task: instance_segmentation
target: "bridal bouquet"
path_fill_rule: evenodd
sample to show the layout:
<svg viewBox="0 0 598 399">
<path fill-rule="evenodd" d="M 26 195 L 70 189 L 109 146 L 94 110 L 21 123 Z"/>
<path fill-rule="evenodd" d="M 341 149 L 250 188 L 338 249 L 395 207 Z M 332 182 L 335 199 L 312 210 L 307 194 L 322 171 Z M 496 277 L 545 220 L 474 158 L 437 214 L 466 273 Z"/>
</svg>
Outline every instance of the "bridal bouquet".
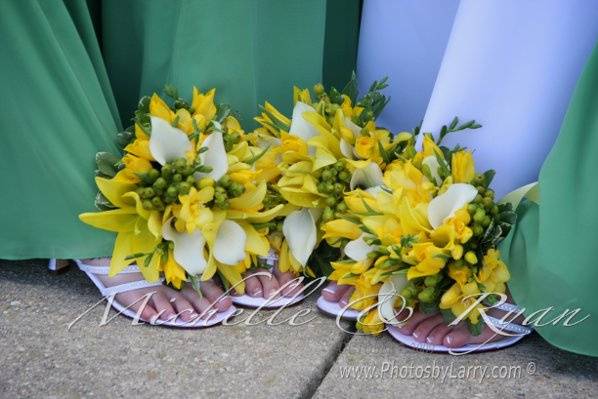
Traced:
<svg viewBox="0 0 598 399">
<path fill-rule="evenodd" d="M 503 293 L 510 274 L 496 247 L 499 241 L 508 234 L 515 217 L 510 205 L 496 203 L 490 184 L 495 171 L 476 173 L 472 154 L 469 150 L 458 147 L 449 149 L 440 144 L 447 133 L 481 127 L 474 121 L 461 124 L 456 117 L 449 125 L 443 126 L 436 142 L 430 134 L 424 134 L 421 151 L 415 151 L 411 137 L 407 145 L 381 156 L 387 163 L 383 174 L 372 187 L 350 191 L 343 196 L 347 213 L 324 224 L 325 237 L 331 244 L 343 246 L 345 259 L 332 263 L 333 271 L 329 278 L 335 282 L 354 286 L 351 307 L 366 312 L 356 325 L 364 332 L 376 334 L 382 330 L 385 322 L 398 324 L 401 319 L 397 311 L 407 306 L 426 312 L 440 311 L 448 322 L 458 317 L 466 320 L 473 334 L 479 333 L 483 324 L 478 310 L 485 305 L 477 300 L 481 294 L 487 294 L 486 303 L 497 300 L 495 294 Z M 419 136 L 419 129 L 415 129 L 413 137 Z"/>
<path fill-rule="evenodd" d="M 241 273 L 260 262 L 258 258 L 269 255 L 270 246 L 264 226 L 284 212 L 284 205 L 273 200 L 266 181 L 276 172 L 276 166 L 262 162 L 259 168 L 255 165 L 268 151 L 252 145 L 228 106 L 214 104 L 215 89 L 203 93 L 194 87 L 190 103 L 181 98 L 175 88 L 168 86 L 164 91 L 173 100 L 169 103 L 156 94 L 141 99 L 134 116 L 134 126 L 117 135 L 123 152 L 120 157 L 105 153 L 97 154 L 98 174 L 96 181 L 99 191 L 96 202 L 100 212 L 81 214 L 80 219 L 89 225 L 117 233 L 109 272 L 113 276 L 135 261 L 146 280 L 157 281 L 162 274 L 168 283 L 177 288 L 185 281 L 191 281 L 196 288 L 200 281 L 219 275 L 226 286 L 234 286 L 238 293 L 244 292 Z"/>
<path fill-rule="evenodd" d="M 348 213 L 348 208 L 343 198 L 345 193 L 358 187 L 367 188 L 381 185 L 384 170 L 390 162 L 389 154 L 414 146 L 413 134 L 405 133 L 393 137 L 389 131 L 376 126 L 375 120 L 389 100 L 380 91 L 386 87 L 386 81 L 374 82 L 363 97 L 357 98 L 356 80 L 355 75 L 341 92 L 333 88 L 327 91 L 320 83 L 313 87 L 313 96 L 308 89 L 293 88 L 294 106 L 291 119 L 287 117 L 266 101 L 261 114 L 254 119 L 261 125 L 250 136 L 250 141 L 258 147 L 272 149 L 261 161 L 275 163 L 279 173 L 272 176 L 268 184 L 279 196 L 278 200 L 295 209 L 286 214 L 276 241 L 281 253 L 280 269 L 304 270 L 310 275 L 329 273 L 321 270 L 316 273 L 311 267 L 318 261 L 311 256 L 327 233 L 320 228 L 322 224 Z M 324 262 L 320 262 L 320 269 L 331 268 Z"/>
</svg>

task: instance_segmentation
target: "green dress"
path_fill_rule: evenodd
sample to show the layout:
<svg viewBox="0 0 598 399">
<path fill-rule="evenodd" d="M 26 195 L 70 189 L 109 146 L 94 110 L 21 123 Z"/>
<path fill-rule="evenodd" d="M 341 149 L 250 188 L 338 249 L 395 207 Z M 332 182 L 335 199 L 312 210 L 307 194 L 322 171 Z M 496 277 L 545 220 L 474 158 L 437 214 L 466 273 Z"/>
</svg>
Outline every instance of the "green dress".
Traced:
<svg viewBox="0 0 598 399">
<path fill-rule="evenodd" d="M 595 181 L 598 168 L 598 47 L 596 47 L 578 83 L 556 143 L 541 169 L 539 181 L 539 201 L 524 200 L 517 209 L 518 221 L 515 228 L 502 245 L 501 251 L 510 268 L 512 276 L 509 286 L 515 301 L 519 306 L 526 308 L 526 317 L 537 311 L 538 317 L 545 308 L 554 307 L 542 319 L 537 332 L 550 343 L 565 350 L 592 356 L 598 356 L 598 301 L 594 295 L 598 278 L 598 265 L 595 251 L 598 246 L 598 186 Z M 572 311 L 579 308 L 579 312 L 567 321 L 567 315 L 554 325 L 549 323 L 568 309 Z"/>
<path fill-rule="evenodd" d="M 160 0 L 105 0 L 103 4 L 102 23 L 102 36 L 105 60 L 123 121 L 128 120 L 140 96 L 161 90 L 166 83 L 177 85 L 183 97 L 191 95 L 191 85 L 197 85 L 202 91 L 212 87 L 217 87 L 217 101 L 232 105 L 240 114 L 241 122 L 247 131 L 254 126 L 252 119 L 257 113 L 259 104 L 267 100 L 285 112 L 290 111 L 292 103 L 292 86 L 311 87 L 320 81 L 341 88 L 349 79 L 355 63 L 360 11 L 359 0 Z"/>
<path fill-rule="evenodd" d="M 3 90 L 0 100 L 0 126 L 3 144 L 0 148 L 0 174 L 4 189 L 0 191 L 0 214 L 3 226 L 0 236 L 0 259 L 97 257 L 111 255 L 114 236 L 81 223 L 76 215 L 92 210 L 96 191 L 94 183 L 94 156 L 97 151 L 116 152 L 115 133 L 128 123 L 139 97 L 161 89 L 166 82 L 176 85 L 189 97 L 192 84 L 204 89 L 216 86 L 218 99 L 238 110 L 247 130 L 260 104 L 267 99 L 282 109 L 290 111 L 293 85 L 310 86 L 319 81 L 340 86 L 348 79 L 354 67 L 360 10 L 360 0 L 192 0 L 127 0 L 1 0 L 0 5 L 0 85 Z"/>
<path fill-rule="evenodd" d="M 95 164 L 94 155 L 98 150 L 117 151 L 113 141 L 114 134 L 120 127 L 117 110 L 110 87 L 87 4 L 79 0 L 0 0 L 0 67 L 0 132 L 2 139 L 0 150 L 0 177 L 3 187 L 0 191 L 0 218 L 2 225 L 0 236 L 0 259 L 51 258 L 73 258 L 105 255 L 111 253 L 113 235 L 81 224 L 76 215 L 92 208 L 97 190 L 93 180 Z"/>
</svg>

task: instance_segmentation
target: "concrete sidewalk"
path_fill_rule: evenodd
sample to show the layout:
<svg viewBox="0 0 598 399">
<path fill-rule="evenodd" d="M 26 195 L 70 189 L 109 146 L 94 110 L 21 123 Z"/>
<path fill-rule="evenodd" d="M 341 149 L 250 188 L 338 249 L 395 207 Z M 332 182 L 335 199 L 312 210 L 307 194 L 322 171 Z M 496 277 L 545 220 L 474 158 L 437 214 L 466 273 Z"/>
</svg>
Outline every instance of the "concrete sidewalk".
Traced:
<svg viewBox="0 0 598 399">
<path fill-rule="evenodd" d="M 104 306 L 95 307 L 68 330 L 68 325 L 100 299 L 97 291 L 82 273 L 73 271 L 57 276 L 48 275 L 43 261 L 12 262 L 0 261 L 0 398 L 40 397 L 224 397 L 229 398 L 268 397 L 275 398 L 342 397 L 346 398 L 377 397 L 506 397 L 598 397 L 598 359 L 569 354 L 551 347 L 535 336 L 512 348 L 496 352 L 457 357 L 424 353 L 402 347 L 386 336 L 374 338 L 343 333 L 332 319 L 322 316 L 315 310 L 314 297 L 296 307 L 284 310 L 273 320 L 281 325 L 267 326 L 264 321 L 275 312 L 263 312 L 253 319 L 258 325 L 248 326 L 240 322 L 247 318 L 249 311 L 232 321 L 240 324 L 197 330 L 181 330 L 147 326 L 132 326 L 127 318 L 117 317 L 104 326 L 98 326 L 104 311 Z M 519 366 L 520 374 L 510 378 L 485 378 L 481 383 L 479 373 L 466 378 L 450 378 L 459 373 L 459 366 Z M 417 378 L 417 370 L 427 365 L 444 370 L 445 378 Z M 312 320 L 300 326 L 291 326 L 283 321 L 305 307 L 313 311 L 300 317 L 298 321 Z M 414 374 L 410 376 L 401 370 L 410 368 Z"/>
</svg>

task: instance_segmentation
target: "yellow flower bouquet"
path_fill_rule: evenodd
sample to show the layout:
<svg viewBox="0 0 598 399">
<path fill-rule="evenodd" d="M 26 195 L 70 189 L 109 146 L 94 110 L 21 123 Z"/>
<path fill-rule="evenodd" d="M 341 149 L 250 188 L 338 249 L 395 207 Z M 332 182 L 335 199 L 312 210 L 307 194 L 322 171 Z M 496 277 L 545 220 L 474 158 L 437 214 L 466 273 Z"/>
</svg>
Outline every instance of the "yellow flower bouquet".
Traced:
<svg viewBox="0 0 598 399">
<path fill-rule="evenodd" d="M 110 266 L 110 275 L 116 275 L 132 263 L 136 263 L 147 281 L 158 281 L 162 275 L 172 287 L 180 288 L 183 281 L 190 281 L 197 289 L 200 282 L 219 275 L 226 288 L 233 286 L 238 293 L 245 292 L 241 274 L 270 252 L 270 244 L 263 226 L 278 216 L 285 209 L 283 204 L 263 205 L 269 201 L 266 175 L 271 172 L 255 166 L 267 151 L 252 145 L 229 107 L 214 103 L 215 88 L 205 93 L 193 87 L 191 103 L 180 97 L 175 87 L 167 86 L 165 92 L 173 100 L 169 103 L 156 94 L 142 98 L 135 113 L 133 126 L 117 135 L 123 152 L 120 157 L 100 152 L 97 157 L 98 169 L 96 180 L 99 191 L 96 204 L 101 211 L 79 215 L 82 221 L 92 226 L 117 233 Z"/>
<path fill-rule="evenodd" d="M 493 190 L 489 187 L 495 171 L 476 173 L 472 154 L 469 150 L 458 147 L 450 149 L 441 145 L 443 139 L 448 133 L 481 127 L 474 121 L 460 124 L 456 117 L 449 125 L 443 126 L 436 142 L 431 134 L 423 134 L 421 150 L 416 152 L 412 138 L 419 136 L 419 128 L 415 129 L 407 145 L 380 156 L 387 162 L 380 184 L 374 187 L 358 188 L 344 195 L 347 213 L 325 223 L 322 228 L 329 243 L 343 247 L 344 259 L 332 263 L 333 270 L 328 279 L 343 285 L 350 285 L 354 287 L 350 305 L 365 314 L 357 323 L 357 327 L 364 332 L 376 334 L 384 329 L 384 321 L 397 323 L 397 311 L 406 306 L 425 312 L 441 311 L 446 320 L 465 319 L 473 333 L 481 332 L 480 307 L 497 299 L 495 295 L 504 293 L 510 274 L 496 247 L 499 241 L 508 234 L 515 217 L 510 204 L 495 203 Z M 477 301 L 481 294 L 485 294 L 485 302 Z"/>
<path fill-rule="evenodd" d="M 270 186 L 288 206 L 297 208 L 286 214 L 277 240 L 281 249 L 280 269 L 302 270 L 311 276 L 330 274 L 330 261 L 338 258 L 339 252 L 322 241 L 328 233 L 320 226 L 349 211 L 343 197 L 345 193 L 357 187 L 374 187 L 382 184 L 383 171 L 389 163 L 389 153 L 415 147 L 414 136 L 410 133 L 402 133 L 394 137 L 388 130 L 378 127 L 375 120 L 389 100 L 381 92 L 387 85 L 385 79 L 374 82 L 364 96 L 357 98 L 357 82 L 354 74 L 352 80 L 340 91 L 331 87 L 327 92 L 322 84 L 315 85 L 312 93 L 309 89 L 293 88 L 294 108 L 290 119 L 267 102 L 263 105 L 261 114 L 254 119 L 261 125 L 250 136 L 249 140 L 257 147 L 272 149 L 262 160 L 277 166 L 278 173 L 271 175 Z"/>
</svg>

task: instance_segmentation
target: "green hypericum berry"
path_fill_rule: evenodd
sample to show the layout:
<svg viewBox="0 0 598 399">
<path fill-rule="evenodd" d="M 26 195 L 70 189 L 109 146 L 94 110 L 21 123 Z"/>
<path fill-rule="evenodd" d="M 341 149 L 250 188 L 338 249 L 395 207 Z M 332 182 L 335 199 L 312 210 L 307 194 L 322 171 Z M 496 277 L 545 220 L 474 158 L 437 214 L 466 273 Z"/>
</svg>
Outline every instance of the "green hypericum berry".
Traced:
<svg viewBox="0 0 598 399">
<path fill-rule="evenodd" d="M 183 168 L 187 166 L 187 162 L 185 158 L 178 158 L 173 162 L 174 166 L 177 170 L 180 168 L 182 169 Z"/>
<path fill-rule="evenodd" d="M 193 174 L 194 172 L 194 168 L 190 165 L 188 165 L 183 169 L 182 174 L 185 176 L 189 176 Z"/>
<path fill-rule="evenodd" d="M 176 183 L 180 182 L 184 179 L 183 178 L 182 174 L 178 173 L 173 176 L 173 181 Z"/>
<path fill-rule="evenodd" d="M 487 211 L 488 210 L 492 208 L 493 202 L 492 198 L 488 197 L 484 197 L 482 203 L 483 201 L 483 204 Z"/>
<path fill-rule="evenodd" d="M 474 215 L 477 209 L 477 206 L 474 204 L 470 203 L 467 207 L 467 209 L 470 215 Z"/>
<path fill-rule="evenodd" d="M 171 186 L 170 185 L 166 191 L 166 196 L 172 197 L 176 197 L 178 195 L 178 191 L 176 187 L 172 185 Z"/>
<path fill-rule="evenodd" d="M 346 204 L 343 202 L 341 202 L 337 205 L 336 210 L 339 212 L 346 212 L 348 208 Z"/>
<path fill-rule="evenodd" d="M 483 218 L 482 224 L 484 227 L 488 227 L 490 225 L 491 221 L 490 217 L 487 215 Z"/>
<path fill-rule="evenodd" d="M 480 203 L 482 201 L 483 197 L 479 194 L 477 194 L 474 200 L 475 203 Z"/>
<path fill-rule="evenodd" d="M 402 289 L 404 290 L 401 290 L 400 294 L 403 298 L 408 299 L 412 298 L 416 295 L 417 291 L 415 287 L 411 285 L 407 285 L 407 286 Z"/>
<path fill-rule="evenodd" d="M 148 188 L 145 188 L 143 193 L 142 198 L 146 199 L 150 199 L 155 196 L 155 191 L 150 187 L 146 187 Z"/>
<path fill-rule="evenodd" d="M 475 222 L 480 223 L 483 221 L 486 215 L 484 210 L 482 209 L 478 209 L 474 215 L 473 218 Z"/>
<path fill-rule="evenodd" d="M 176 201 L 177 197 L 168 196 L 168 195 L 164 197 L 164 202 L 168 204 L 170 204 Z"/>
<path fill-rule="evenodd" d="M 435 286 L 441 281 L 442 277 L 442 276 L 438 274 L 436 275 L 427 276 L 424 280 L 424 284 L 428 287 L 433 287 Z"/>
<path fill-rule="evenodd" d="M 148 173 L 147 172 L 149 178 L 152 179 L 152 182 L 156 180 L 159 176 L 160 178 L 160 172 L 157 170 L 153 168 L 149 170 Z"/>
<path fill-rule="evenodd" d="M 335 169 L 337 169 L 337 171 L 340 171 L 344 169 L 344 163 L 341 161 L 337 161 L 334 165 Z"/>
<path fill-rule="evenodd" d="M 433 301 L 435 296 L 435 291 L 434 287 L 428 287 L 424 289 L 418 294 L 418 299 L 423 302 L 428 303 Z"/>
<path fill-rule="evenodd" d="M 329 220 L 333 218 L 334 217 L 334 213 L 332 209 L 330 207 L 326 207 L 323 212 L 322 215 L 323 219 L 325 220 Z"/>
<path fill-rule="evenodd" d="M 165 189 L 167 186 L 167 181 L 163 177 L 159 177 L 153 184 L 153 187 L 156 189 Z"/>
<path fill-rule="evenodd" d="M 336 203 L 336 199 L 333 197 L 327 197 L 325 203 L 326 201 L 326 205 L 333 207 Z"/>
<path fill-rule="evenodd" d="M 334 190 L 334 185 L 331 183 L 326 183 L 326 191 L 324 192 L 328 193 L 332 193 Z"/>
<path fill-rule="evenodd" d="M 227 187 L 231 182 L 230 177 L 226 175 L 219 180 L 219 184 L 224 187 Z"/>
<path fill-rule="evenodd" d="M 153 210 L 153 205 L 151 200 L 144 200 L 142 203 L 143 208 L 147 210 Z"/>
<path fill-rule="evenodd" d="M 317 188 L 320 193 L 326 193 L 326 183 L 321 182 L 317 184 Z"/>
<path fill-rule="evenodd" d="M 345 170 L 344 170 L 340 172 L 338 176 L 339 178 L 340 179 L 345 182 L 349 182 L 351 178 L 351 176 L 349 172 Z"/>
<path fill-rule="evenodd" d="M 334 186 L 334 191 L 339 194 L 342 194 L 344 191 L 345 186 L 343 184 L 339 183 L 335 183 Z"/>
<path fill-rule="evenodd" d="M 473 185 L 479 186 L 483 184 L 485 179 L 483 175 L 477 175 L 474 179 L 473 183 L 475 184 Z"/>
<path fill-rule="evenodd" d="M 163 203 L 161 198 L 156 196 L 157 197 L 152 198 L 151 203 L 152 201 L 153 206 L 157 208 L 163 207 Z"/>
<path fill-rule="evenodd" d="M 333 176 L 330 170 L 324 170 L 322 173 L 321 178 L 324 180 L 330 180 L 334 177 Z"/>
<path fill-rule="evenodd" d="M 191 185 L 195 184 L 195 180 L 196 181 L 194 176 L 193 175 L 189 175 L 186 179 L 185 181 Z"/>
<path fill-rule="evenodd" d="M 475 236 L 479 236 L 483 234 L 483 227 L 481 225 L 475 224 L 473 228 L 473 232 Z"/>
<path fill-rule="evenodd" d="M 191 188 L 191 184 L 190 184 L 186 182 L 183 182 L 179 184 L 178 189 L 179 193 L 183 195 L 184 195 L 188 194 Z"/>
<path fill-rule="evenodd" d="M 169 164 L 167 164 L 163 166 L 161 172 L 161 176 L 166 179 L 170 178 L 174 172 L 172 168 Z"/>
</svg>

